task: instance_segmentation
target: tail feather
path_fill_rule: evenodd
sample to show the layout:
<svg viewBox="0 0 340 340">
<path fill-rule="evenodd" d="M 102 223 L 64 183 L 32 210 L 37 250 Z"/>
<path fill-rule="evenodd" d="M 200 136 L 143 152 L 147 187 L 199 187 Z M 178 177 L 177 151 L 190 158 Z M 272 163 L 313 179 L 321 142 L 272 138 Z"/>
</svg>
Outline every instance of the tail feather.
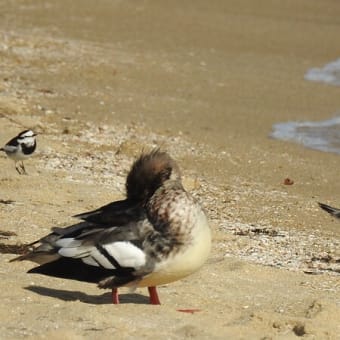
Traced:
<svg viewBox="0 0 340 340">
<path fill-rule="evenodd" d="M 9 262 L 22 261 L 26 260 L 34 262 L 40 265 L 42 265 L 46 263 L 52 262 L 60 258 L 61 256 L 53 250 L 49 252 L 45 251 L 33 251 L 26 254 L 21 255 L 10 260 Z"/>
<path fill-rule="evenodd" d="M 333 216 L 340 219 L 340 209 L 332 207 L 326 204 L 318 202 L 318 203 L 320 207 L 321 208 Z"/>
<path fill-rule="evenodd" d="M 59 260 L 43 264 L 43 265 L 30 269 L 27 273 L 32 273 L 45 275 L 54 277 L 63 278 L 80 281 L 92 283 L 99 283 L 101 280 L 113 275 L 114 271 L 106 269 L 100 267 L 92 266 L 87 265 L 78 259 L 64 258 L 60 258 Z"/>
<path fill-rule="evenodd" d="M 75 225 L 70 226 L 66 228 L 57 228 L 59 227 L 52 228 L 52 232 L 46 236 L 31 243 L 26 245 L 25 250 L 20 254 L 23 254 L 9 261 L 11 262 L 28 260 L 42 265 L 46 263 L 51 262 L 58 260 L 61 256 L 57 251 L 61 248 L 57 244 L 58 241 L 67 235 L 70 238 L 77 236 L 85 230 L 90 233 L 94 231 L 91 228 L 87 231 L 88 223 L 82 222 Z"/>
</svg>

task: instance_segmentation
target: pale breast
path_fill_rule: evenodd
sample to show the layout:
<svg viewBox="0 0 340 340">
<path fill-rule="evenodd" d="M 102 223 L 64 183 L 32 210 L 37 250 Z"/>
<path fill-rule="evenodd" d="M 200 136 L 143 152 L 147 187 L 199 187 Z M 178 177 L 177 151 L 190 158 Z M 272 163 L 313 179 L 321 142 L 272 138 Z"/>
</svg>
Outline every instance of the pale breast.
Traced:
<svg viewBox="0 0 340 340">
<path fill-rule="evenodd" d="M 201 267 L 203 266 L 209 255 L 211 247 L 211 231 L 205 214 L 200 210 L 194 226 L 191 230 L 191 234 L 192 238 L 190 244 L 183 244 L 181 249 L 173 255 L 171 253 L 166 259 L 162 260 L 156 264 L 154 270 L 151 274 L 147 275 L 140 280 L 137 285 L 138 287 L 155 286 L 172 282 L 183 278 L 197 271 Z"/>
</svg>

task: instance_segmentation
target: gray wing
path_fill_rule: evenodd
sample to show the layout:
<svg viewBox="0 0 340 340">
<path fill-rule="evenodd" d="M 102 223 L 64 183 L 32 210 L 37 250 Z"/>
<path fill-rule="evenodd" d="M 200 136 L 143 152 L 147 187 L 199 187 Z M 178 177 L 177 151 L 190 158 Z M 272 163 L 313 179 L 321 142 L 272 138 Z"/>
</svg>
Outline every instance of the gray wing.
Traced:
<svg viewBox="0 0 340 340">
<path fill-rule="evenodd" d="M 6 145 L 1 149 L 4 151 L 9 154 L 15 153 L 18 149 L 18 147 L 16 146 L 10 145 Z"/>
</svg>

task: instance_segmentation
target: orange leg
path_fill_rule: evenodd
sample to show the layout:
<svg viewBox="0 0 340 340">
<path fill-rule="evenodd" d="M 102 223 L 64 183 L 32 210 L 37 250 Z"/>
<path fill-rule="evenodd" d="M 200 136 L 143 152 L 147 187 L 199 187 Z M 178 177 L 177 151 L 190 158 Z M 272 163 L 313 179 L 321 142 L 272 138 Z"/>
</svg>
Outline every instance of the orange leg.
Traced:
<svg viewBox="0 0 340 340">
<path fill-rule="evenodd" d="M 119 304 L 119 297 L 118 290 L 117 288 L 113 288 L 112 291 L 112 303 L 115 304 Z"/>
<path fill-rule="evenodd" d="M 161 304 L 157 293 L 156 287 L 152 286 L 153 287 L 148 287 L 149 294 L 150 298 L 150 304 L 156 305 L 160 305 Z"/>
</svg>

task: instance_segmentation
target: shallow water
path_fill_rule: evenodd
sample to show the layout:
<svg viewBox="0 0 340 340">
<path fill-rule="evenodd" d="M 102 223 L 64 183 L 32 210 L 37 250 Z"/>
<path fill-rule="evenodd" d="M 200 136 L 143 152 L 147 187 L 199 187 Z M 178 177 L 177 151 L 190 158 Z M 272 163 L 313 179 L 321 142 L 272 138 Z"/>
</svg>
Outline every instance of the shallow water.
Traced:
<svg viewBox="0 0 340 340">
<path fill-rule="evenodd" d="M 340 154 L 340 116 L 338 116 L 327 120 L 315 122 L 309 121 L 296 122 L 292 121 L 288 122 L 280 123 L 273 125 L 273 130 L 270 136 L 277 139 L 288 141 L 293 141 L 303 145 L 306 147 L 326 152 L 331 152 Z"/>
<path fill-rule="evenodd" d="M 307 71 L 305 75 L 305 79 L 310 81 L 319 82 L 323 82 L 331 85 L 340 86 L 340 58 L 336 60 L 327 64 L 320 68 L 312 68 Z"/>
<path fill-rule="evenodd" d="M 273 125 L 273 130 L 270 136 L 277 139 L 288 141 L 293 141 L 303 145 L 306 147 L 326 152 L 330 152 L 340 154 L 340 116 L 335 117 L 327 120 L 314 122 L 310 121 L 295 121 L 283 122 Z M 307 80 L 315 82 L 322 82 L 331 85 L 340 86 L 340 58 L 321 67 L 310 68 L 303 77 Z"/>
</svg>

